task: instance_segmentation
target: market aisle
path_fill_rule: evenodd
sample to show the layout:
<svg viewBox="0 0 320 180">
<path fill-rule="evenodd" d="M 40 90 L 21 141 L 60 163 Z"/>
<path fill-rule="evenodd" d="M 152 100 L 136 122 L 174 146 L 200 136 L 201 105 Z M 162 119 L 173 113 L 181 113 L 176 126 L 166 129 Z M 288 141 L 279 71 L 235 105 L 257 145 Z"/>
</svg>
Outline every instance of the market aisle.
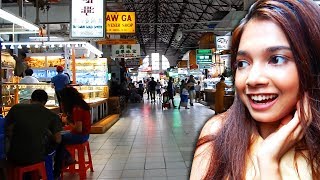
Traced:
<svg viewBox="0 0 320 180">
<path fill-rule="evenodd" d="M 88 179 L 157 179 L 188 180 L 194 147 L 198 134 L 206 120 L 210 117 L 214 115 L 214 111 L 198 103 L 189 109 L 177 109 L 161 110 L 161 102 L 151 103 L 146 100 L 142 103 L 128 104 L 127 110 L 124 112 L 119 121 L 104 134 L 90 136 L 90 146 L 93 159 L 95 173 L 87 172 Z M 65 175 L 65 180 L 78 179 L 78 177 Z"/>
</svg>

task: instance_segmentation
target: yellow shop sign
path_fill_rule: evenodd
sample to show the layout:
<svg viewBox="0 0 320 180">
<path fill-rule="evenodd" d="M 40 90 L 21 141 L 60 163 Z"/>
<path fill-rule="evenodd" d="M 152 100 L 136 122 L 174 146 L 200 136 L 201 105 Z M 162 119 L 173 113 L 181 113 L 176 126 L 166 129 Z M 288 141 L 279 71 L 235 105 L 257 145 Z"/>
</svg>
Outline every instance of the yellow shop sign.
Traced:
<svg viewBox="0 0 320 180">
<path fill-rule="evenodd" d="M 135 12 L 107 12 L 106 15 L 106 32 L 109 34 L 116 34 L 131 33 L 135 33 L 135 28 L 136 24 L 135 19 Z"/>
</svg>

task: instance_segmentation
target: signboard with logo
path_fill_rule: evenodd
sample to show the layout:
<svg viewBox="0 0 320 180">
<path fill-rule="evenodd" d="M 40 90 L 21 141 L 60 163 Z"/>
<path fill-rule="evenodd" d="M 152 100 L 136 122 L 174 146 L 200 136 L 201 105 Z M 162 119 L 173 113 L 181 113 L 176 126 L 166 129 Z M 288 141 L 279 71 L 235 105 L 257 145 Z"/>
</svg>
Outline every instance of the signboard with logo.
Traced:
<svg viewBox="0 0 320 180">
<path fill-rule="evenodd" d="M 141 63 L 140 58 L 135 58 L 133 59 L 129 59 L 125 60 L 125 66 L 128 68 L 136 67 L 140 66 Z"/>
<path fill-rule="evenodd" d="M 112 57 L 115 58 L 139 58 L 140 56 L 140 44 L 122 44 L 120 45 L 113 45 L 111 46 L 112 52 Z"/>
<path fill-rule="evenodd" d="M 212 64 L 212 49 L 197 49 L 196 52 L 196 60 L 197 64 Z"/>
<path fill-rule="evenodd" d="M 213 67 L 213 65 L 211 64 L 199 64 L 198 67 L 200 69 L 209 69 Z"/>
<path fill-rule="evenodd" d="M 71 32 L 70 34 L 71 38 L 75 39 L 94 38 L 104 38 L 105 36 L 105 21 L 104 0 L 72 0 L 71 24 Z"/>
<path fill-rule="evenodd" d="M 216 36 L 216 49 L 219 50 L 230 50 L 231 48 L 231 42 L 232 36 Z"/>
<path fill-rule="evenodd" d="M 130 33 L 135 33 L 135 12 L 107 12 L 106 15 L 106 31 L 108 34 L 111 33 L 117 34 Z"/>
<path fill-rule="evenodd" d="M 231 68 L 231 55 L 229 54 L 223 54 L 225 55 L 220 55 L 220 62 L 224 63 L 225 67 Z"/>
</svg>

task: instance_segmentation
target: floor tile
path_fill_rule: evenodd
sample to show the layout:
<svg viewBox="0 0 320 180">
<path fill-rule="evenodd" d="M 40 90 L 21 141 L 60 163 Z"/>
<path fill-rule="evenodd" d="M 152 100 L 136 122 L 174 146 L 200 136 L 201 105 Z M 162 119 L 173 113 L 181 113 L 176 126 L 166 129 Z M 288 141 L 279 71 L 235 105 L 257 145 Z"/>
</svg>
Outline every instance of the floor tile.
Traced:
<svg viewBox="0 0 320 180">
<path fill-rule="evenodd" d="M 187 110 L 183 109 L 179 110 L 175 109 L 161 110 L 161 103 L 152 104 L 146 100 L 142 103 L 129 104 L 117 122 L 104 134 L 92 134 L 89 139 L 94 168 L 94 172 L 87 172 L 87 179 L 104 180 L 118 180 L 122 179 L 131 180 L 135 179 L 142 180 L 188 180 L 193 157 L 194 147 L 202 127 L 209 118 L 214 115 L 215 112 L 204 106 L 197 103 L 191 108 Z M 64 180 L 79 180 L 78 175 L 65 174 Z"/>
</svg>

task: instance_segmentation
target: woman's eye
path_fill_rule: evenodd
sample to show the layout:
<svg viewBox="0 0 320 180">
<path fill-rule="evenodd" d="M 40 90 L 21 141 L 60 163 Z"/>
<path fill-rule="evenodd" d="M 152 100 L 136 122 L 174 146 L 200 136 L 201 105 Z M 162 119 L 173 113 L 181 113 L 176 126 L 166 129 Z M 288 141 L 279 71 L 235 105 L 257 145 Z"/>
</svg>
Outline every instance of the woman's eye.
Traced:
<svg viewBox="0 0 320 180">
<path fill-rule="evenodd" d="M 244 68 L 250 65 L 249 64 L 249 63 L 245 61 L 238 61 L 236 65 L 238 69 L 239 68 Z"/>
<path fill-rule="evenodd" d="M 269 61 L 271 64 L 283 64 L 288 60 L 284 57 L 280 56 L 274 56 L 270 58 L 272 59 Z"/>
</svg>

